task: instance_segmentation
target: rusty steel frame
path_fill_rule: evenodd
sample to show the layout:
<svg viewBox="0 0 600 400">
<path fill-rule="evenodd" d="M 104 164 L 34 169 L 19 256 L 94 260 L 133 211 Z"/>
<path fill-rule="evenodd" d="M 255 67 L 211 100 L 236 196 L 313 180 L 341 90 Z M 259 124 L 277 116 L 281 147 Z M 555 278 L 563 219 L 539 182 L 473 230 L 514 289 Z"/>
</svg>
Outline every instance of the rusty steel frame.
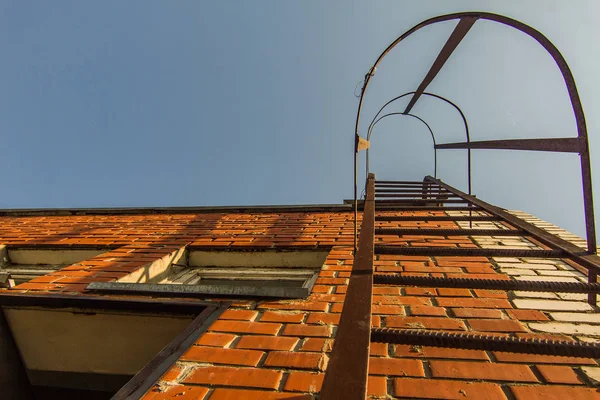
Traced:
<svg viewBox="0 0 600 400">
<path fill-rule="evenodd" d="M 460 12 L 431 18 L 418 24 L 401 35 L 384 50 L 366 75 L 360 97 L 355 126 L 355 153 L 354 162 L 357 163 L 360 118 L 366 91 L 376 68 L 386 55 L 397 45 L 409 36 L 422 28 L 436 23 L 454 20 L 460 20 L 453 32 L 411 99 L 404 113 L 409 112 L 441 69 L 473 24 L 479 19 L 500 23 L 506 25 L 526 34 L 538 42 L 550 55 L 557 65 L 563 77 L 576 121 L 578 145 L 578 151 L 580 158 L 586 228 L 587 250 L 589 254 L 595 254 L 597 244 L 596 240 L 590 158 L 585 117 L 573 75 L 566 61 L 563 56 L 553 43 L 540 32 L 530 26 L 511 18 L 496 14 L 483 12 Z M 357 168 L 355 164 L 355 199 L 357 186 Z"/>
<path fill-rule="evenodd" d="M 461 108 L 457 104 L 446 98 L 437 94 L 428 92 L 424 92 L 420 94 L 429 96 L 443 101 L 450 105 L 459 113 L 464 125 L 467 143 L 470 143 L 470 134 L 467 119 Z M 393 98 L 387 102 L 380 108 L 371 121 L 367 131 L 367 140 L 370 141 L 373 131 L 374 124 L 378 121 L 378 117 L 385 108 L 392 103 L 409 95 L 413 95 L 417 92 L 408 92 Z M 471 171 L 471 153 L 470 149 L 467 149 L 467 176 L 468 192 L 471 193 L 472 186 Z M 366 150 L 366 174 L 370 173 L 369 154 L 369 147 Z M 434 138 L 434 155 L 437 160 L 437 152 L 435 152 L 436 146 Z M 413 116 L 422 119 L 414 114 L 405 114 Z M 437 161 L 436 162 L 436 171 L 437 169 Z"/>
<path fill-rule="evenodd" d="M 398 115 L 407 116 L 412 117 L 422 122 L 427 128 L 431 136 L 433 142 L 434 156 L 434 176 L 438 177 L 437 176 L 437 145 L 434 133 L 429 124 L 425 120 L 418 116 L 413 114 L 407 114 L 400 112 L 396 112 L 392 113 L 389 113 L 382 116 L 373 122 L 369 127 L 369 132 L 367 137 L 369 141 L 372 134 L 372 131 L 377 123 L 383 119 L 391 116 Z M 370 173 L 369 172 L 369 149 L 367 149 L 366 156 L 366 174 Z"/>
<path fill-rule="evenodd" d="M 447 143 L 436 145 L 436 149 L 492 149 L 515 150 L 540 151 L 551 152 L 557 152 L 578 153 L 581 151 L 582 141 L 578 138 L 544 138 L 542 139 L 518 139 L 496 140 L 478 141 L 451 143 Z"/>
<path fill-rule="evenodd" d="M 372 328 L 372 342 L 453 348 L 492 351 L 560 356 L 594 358 L 600 358 L 600 344 L 594 343 L 540 339 L 502 337 L 488 335 L 461 333 L 437 332 L 411 329 Z"/>
<path fill-rule="evenodd" d="M 377 216 L 375 222 L 396 221 L 461 221 L 500 221 L 502 218 L 495 216 L 483 216 L 479 215 L 475 216 L 440 216 L 437 215 L 433 216 Z"/>
<path fill-rule="evenodd" d="M 320 398 L 324 400 L 342 399 L 347 400 L 364 400 L 367 393 L 367 384 L 371 327 L 371 319 L 373 280 L 374 248 L 374 228 L 375 206 L 374 201 L 375 177 L 371 173 L 367 179 L 365 204 L 362 221 L 358 249 L 355 255 L 344 304 L 347 304 L 339 322 L 329 364 L 322 386 Z"/>
<path fill-rule="evenodd" d="M 455 229 L 433 228 L 422 229 L 416 228 L 375 228 L 375 234 L 386 235 L 395 235 L 402 236 L 406 235 L 433 236 L 522 236 L 526 234 L 526 232 L 522 230 L 506 229 L 461 229 L 457 228 Z"/>
<path fill-rule="evenodd" d="M 491 279 L 453 278 L 445 278 L 414 276 L 404 276 L 400 274 L 374 274 L 374 284 L 425 287 L 448 288 L 480 289 L 501 290 L 512 290 L 542 292 L 581 293 L 600 293 L 600 284 L 596 283 L 563 282 L 528 281 Z"/>
<path fill-rule="evenodd" d="M 541 258 L 564 258 L 568 254 L 562 250 L 523 250 L 515 248 L 472 248 L 444 247 L 390 246 L 379 245 L 375 247 L 375 254 L 402 255 L 416 255 L 439 256 L 471 256 L 494 257 L 518 257 Z"/>
</svg>

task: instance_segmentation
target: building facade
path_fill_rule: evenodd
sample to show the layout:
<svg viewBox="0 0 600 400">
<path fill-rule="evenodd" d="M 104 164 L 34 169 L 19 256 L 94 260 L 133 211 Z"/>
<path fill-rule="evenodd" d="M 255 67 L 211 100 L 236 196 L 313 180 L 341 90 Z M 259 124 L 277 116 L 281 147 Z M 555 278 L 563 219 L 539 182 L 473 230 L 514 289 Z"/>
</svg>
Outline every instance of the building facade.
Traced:
<svg viewBox="0 0 600 400">
<path fill-rule="evenodd" d="M 3 287 L 0 291 L 2 310 L 2 382 L 7 398 L 116 398 L 224 400 L 229 399 L 318 399 L 335 343 L 354 263 L 354 215 L 350 205 L 235 208 L 3 211 L 0 221 Z M 369 346 L 367 398 L 528 399 L 600 399 L 598 358 L 549 355 L 373 342 Z M 587 294 L 374 284 L 372 291 L 371 327 L 486 335 L 495 337 L 548 339 L 595 344 L 600 336 L 600 319 Z M 541 257 L 475 256 L 436 256 L 425 254 L 374 254 L 373 273 L 405 276 L 576 283 L 587 282 L 585 270 L 569 259 Z M 466 229 L 505 230 L 509 225 L 482 211 L 460 211 L 431 206 L 427 209 L 375 209 L 375 228 L 430 230 Z M 546 246 L 526 235 L 440 235 L 425 233 L 375 235 L 374 245 L 426 248 L 546 250 Z M 520 218 L 582 246 L 580 238 L 524 213 L 516 213 Z"/>
</svg>

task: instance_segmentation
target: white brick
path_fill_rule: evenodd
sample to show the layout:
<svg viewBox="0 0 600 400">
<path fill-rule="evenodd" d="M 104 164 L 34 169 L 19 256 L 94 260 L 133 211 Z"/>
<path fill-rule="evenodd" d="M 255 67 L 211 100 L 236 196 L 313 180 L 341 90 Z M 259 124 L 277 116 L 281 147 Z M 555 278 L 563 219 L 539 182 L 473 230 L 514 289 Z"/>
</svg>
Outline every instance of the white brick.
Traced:
<svg viewBox="0 0 600 400">
<path fill-rule="evenodd" d="M 600 367 L 587 367 L 583 366 L 582 368 L 581 366 L 582 371 L 592 380 L 596 382 L 600 382 Z"/>
<path fill-rule="evenodd" d="M 578 272 L 568 271 L 551 271 L 541 270 L 538 272 L 542 275 L 551 276 L 566 276 L 577 277 L 586 276 Z"/>
<path fill-rule="evenodd" d="M 572 282 L 576 283 L 580 281 L 576 278 L 566 277 L 552 277 L 532 276 L 525 276 L 521 277 L 515 277 L 516 280 L 525 280 L 543 282 Z"/>
<path fill-rule="evenodd" d="M 581 324 L 562 323 L 556 322 L 551 322 L 547 323 L 529 323 L 528 325 L 531 330 L 552 333 L 570 334 L 574 334 L 592 336 L 600 336 L 600 326 L 595 325 Z"/>
<path fill-rule="evenodd" d="M 546 265 L 536 264 L 536 265 L 524 263 L 507 263 L 501 262 L 503 263 L 498 263 L 498 266 L 502 268 L 515 268 L 520 269 L 543 270 L 556 270 L 556 267 L 553 265 Z"/>
<path fill-rule="evenodd" d="M 499 263 L 521 263 L 521 261 L 520 260 L 516 258 L 504 257 L 493 257 L 493 260 Z"/>
<path fill-rule="evenodd" d="M 549 300 L 516 299 L 512 300 L 516 308 L 527 309 L 560 311 L 589 311 L 593 310 L 592 306 L 584 302 L 569 301 Z"/>
<path fill-rule="evenodd" d="M 585 313 L 550 313 L 550 315 L 554 320 L 558 321 L 575 322 L 600 323 L 600 314 L 596 313 L 591 314 Z"/>
<path fill-rule="evenodd" d="M 518 291 L 514 291 L 515 296 L 519 297 L 530 298 L 552 299 L 556 299 L 558 298 L 556 294 L 554 293 L 544 292 L 540 292 Z"/>
<path fill-rule="evenodd" d="M 533 276 L 537 276 L 537 273 L 533 270 L 524 269 L 508 268 L 500 268 L 500 272 L 504 273 L 508 275 L 522 275 Z"/>
<path fill-rule="evenodd" d="M 561 299 L 566 300 L 583 301 L 587 301 L 587 294 L 571 293 L 558 293 L 558 295 Z"/>
</svg>

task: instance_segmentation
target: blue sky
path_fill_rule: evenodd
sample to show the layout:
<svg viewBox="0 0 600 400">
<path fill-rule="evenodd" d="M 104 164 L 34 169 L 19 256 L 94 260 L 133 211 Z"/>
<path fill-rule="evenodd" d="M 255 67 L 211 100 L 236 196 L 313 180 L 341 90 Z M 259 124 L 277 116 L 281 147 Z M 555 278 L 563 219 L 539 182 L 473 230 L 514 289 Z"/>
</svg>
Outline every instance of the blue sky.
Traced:
<svg viewBox="0 0 600 400">
<path fill-rule="evenodd" d="M 384 1 L 220 2 L 198 1 L 5 1 L 0 2 L 0 78 L 1 208 L 163 206 L 337 203 L 352 196 L 353 128 L 358 101 L 353 92 L 381 51 L 400 34 L 425 18 L 450 12 L 480 10 L 506 14 L 543 31 L 561 50 L 575 75 L 588 121 L 593 167 L 600 161 L 599 117 L 594 111 L 600 106 L 600 51 L 594 38 L 600 37 L 597 17 L 600 6 L 595 1 Z M 428 89 L 458 102 L 468 117 L 473 139 L 576 136 L 575 124 L 560 73 L 544 50 L 523 34 L 489 22 L 478 22 Z M 584 233 L 578 160 L 576 155 L 479 151 L 474 154 L 474 194 L 497 205 L 528 211 L 580 234 Z M 361 132 L 365 130 L 376 109 L 390 98 L 416 88 L 456 23 L 450 22 L 422 29 L 390 54 L 380 66 L 367 95 Z M 428 133 L 417 121 L 399 116 L 379 124 L 373 139 L 372 169 L 380 179 L 418 179 L 432 172 L 432 149 Z M 431 124 L 440 142 L 460 140 L 465 136 L 457 113 L 435 100 L 422 99 L 413 110 Z M 464 151 L 447 151 L 439 156 L 438 176 L 459 188 L 466 188 Z M 390 111 L 402 111 L 403 102 Z M 593 180 L 600 189 L 599 174 Z"/>
</svg>

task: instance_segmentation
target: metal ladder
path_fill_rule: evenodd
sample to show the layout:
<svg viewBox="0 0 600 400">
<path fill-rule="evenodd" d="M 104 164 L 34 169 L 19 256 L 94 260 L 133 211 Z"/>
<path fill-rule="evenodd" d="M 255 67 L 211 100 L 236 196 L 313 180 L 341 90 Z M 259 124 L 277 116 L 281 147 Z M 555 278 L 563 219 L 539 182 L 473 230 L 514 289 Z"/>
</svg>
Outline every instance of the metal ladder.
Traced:
<svg viewBox="0 0 600 400">
<path fill-rule="evenodd" d="M 600 358 L 600 344 L 440 332 L 428 330 L 377 328 L 370 327 L 373 285 L 388 285 L 422 287 L 536 291 L 549 292 L 588 293 L 588 303 L 595 305 L 600 286 L 596 281 L 600 265 L 600 258 L 495 206 L 460 191 L 435 178 L 426 177 L 423 182 L 401 181 L 375 181 L 374 174 L 368 174 L 362 221 L 357 250 L 331 357 L 321 392 L 321 399 L 365 399 L 368 373 L 369 348 L 370 342 L 376 342 L 536 354 Z M 588 273 L 588 283 L 576 283 L 486 279 L 424 277 L 389 273 L 374 273 L 374 255 L 391 255 L 511 257 L 561 258 L 576 269 Z M 542 248 L 537 250 L 445 247 L 410 247 L 406 245 L 376 245 L 374 239 L 390 235 L 401 237 L 405 235 L 438 236 L 523 236 Z M 503 226 L 499 229 L 389 228 L 376 227 L 376 223 L 388 221 L 498 221 Z M 446 211 L 476 211 L 475 215 L 449 215 Z M 409 215 L 415 211 L 437 211 L 436 215 Z M 378 215 L 376 211 L 395 211 L 397 215 Z"/>
</svg>

